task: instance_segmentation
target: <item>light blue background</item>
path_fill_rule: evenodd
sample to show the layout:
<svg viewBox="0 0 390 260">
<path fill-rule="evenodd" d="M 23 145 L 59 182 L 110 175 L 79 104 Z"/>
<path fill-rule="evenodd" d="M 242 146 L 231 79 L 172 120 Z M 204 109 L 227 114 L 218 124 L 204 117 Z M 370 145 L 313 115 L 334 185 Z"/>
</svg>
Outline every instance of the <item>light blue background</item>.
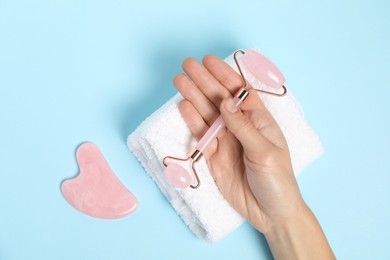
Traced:
<svg viewBox="0 0 390 260">
<path fill-rule="evenodd" d="M 298 178 L 303 195 L 317 216 L 335 252 L 339 259 L 390 259 L 390 151 L 390 101 L 390 1 L 214 1 L 94 1 L 90 0 L 24 1 L 0 0 L 0 259 L 270 259 L 271 255 L 263 237 L 246 224 L 217 244 L 211 245 L 196 238 L 185 226 L 125 145 L 126 136 L 145 118 L 176 93 L 170 79 L 181 70 L 181 61 L 189 55 L 200 59 L 209 52 L 224 57 L 238 48 L 258 47 L 276 63 L 286 76 L 288 85 L 300 101 L 311 124 L 321 137 L 326 153 Z M 74 152 L 77 146 L 84 141 L 92 141 L 99 145 L 117 175 L 139 200 L 141 206 L 133 215 L 117 221 L 105 221 L 82 215 L 66 203 L 60 192 L 60 182 L 78 173 Z"/>
</svg>

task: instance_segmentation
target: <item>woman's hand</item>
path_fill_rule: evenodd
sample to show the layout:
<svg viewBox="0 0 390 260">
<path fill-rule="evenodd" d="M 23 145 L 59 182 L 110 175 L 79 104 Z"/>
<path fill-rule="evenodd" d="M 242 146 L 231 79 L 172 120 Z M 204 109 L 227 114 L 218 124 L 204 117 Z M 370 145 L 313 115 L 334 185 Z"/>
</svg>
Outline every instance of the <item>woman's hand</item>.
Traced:
<svg viewBox="0 0 390 260">
<path fill-rule="evenodd" d="M 218 137 L 214 144 L 207 150 L 205 156 L 210 170 L 221 192 L 231 205 L 257 229 L 265 234 L 273 224 L 300 211 L 305 205 L 302 199 L 293 173 L 287 144 L 279 127 L 256 93 L 251 93 L 244 103 L 237 109 L 230 98 L 241 88 L 243 82 L 240 76 L 229 66 L 225 62 L 214 56 L 208 54 L 203 61 L 203 65 L 191 58 L 185 60 L 182 67 L 186 73 L 177 75 L 174 80 L 174 84 L 181 93 L 185 99 L 179 104 L 180 111 L 195 138 L 199 140 L 221 112 L 227 127 Z"/>
<path fill-rule="evenodd" d="M 238 109 L 232 101 L 232 97 L 241 88 L 243 83 L 241 77 L 227 63 L 212 55 L 206 55 L 203 60 L 203 65 L 191 58 L 186 59 L 183 63 L 184 74 L 177 75 L 174 79 L 174 84 L 185 99 L 179 104 L 179 110 L 195 138 L 199 140 L 221 113 L 227 128 L 220 133 L 216 140 L 208 149 L 205 154 L 209 169 L 218 187 L 229 204 L 251 223 L 256 229 L 265 234 L 275 258 L 299 258 L 318 259 L 322 258 L 327 259 L 334 257 L 320 226 L 302 198 L 293 172 L 287 143 L 279 127 L 256 93 L 252 93 Z M 325 253 L 319 256 L 321 252 Z"/>
</svg>

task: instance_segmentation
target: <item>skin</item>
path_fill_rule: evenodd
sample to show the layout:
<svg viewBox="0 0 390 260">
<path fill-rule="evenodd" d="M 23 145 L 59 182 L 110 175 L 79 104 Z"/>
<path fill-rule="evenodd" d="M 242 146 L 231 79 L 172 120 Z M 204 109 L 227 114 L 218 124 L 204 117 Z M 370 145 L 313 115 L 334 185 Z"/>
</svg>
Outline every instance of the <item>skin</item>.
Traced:
<svg viewBox="0 0 390 260">
<path fill-rule="evenodd" d="M 266 108 L 257 94 L 251 93 L 244 103 L 238 108 L 232 103 L 232 98 L 242 85 L 242 79 L 234 70 L 218 57 L 211 55 L 206 55 L 203 60 L 203 64 L 192 58 L 185 59 L 182 66 L 185 73 L 176 75 L 173 83 L 185 99 L 179 105 L 179 109 L 194 137 L 198 140 L 202 137 L 220 113 L 225 121 L 226 127 L 204 154 L 211 173 L 218 187 L 230 205 L 251 223 L 253 227 L 264 234 L 273 254 L 276 259 L 336 259 L 319 224 L 301 196 L 292 168 L 288 146 L 282 132 L 272 116 Z"/>
</svg>

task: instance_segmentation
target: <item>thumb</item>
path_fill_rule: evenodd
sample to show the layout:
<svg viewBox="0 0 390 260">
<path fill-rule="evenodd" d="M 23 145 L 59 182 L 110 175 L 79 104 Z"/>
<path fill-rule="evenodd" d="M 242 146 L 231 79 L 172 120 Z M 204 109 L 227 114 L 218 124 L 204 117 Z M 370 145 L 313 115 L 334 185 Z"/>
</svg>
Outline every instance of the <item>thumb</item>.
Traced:
<svg viewBox="0 0 390 260">
<path fill-rule="evenodd" d="M 270 142 L 262 136 L 258 129 L 254 125 L 246 115 L 236 106 L 236 102 L 231 98 L 229 98 L 222 101 L 220 107 L 220 111 L 223 119 L 228 130 L 239 140 L 243 147 L 246 152 L 257 154 L 266 151 L 270 146 Z"/>
</svg>

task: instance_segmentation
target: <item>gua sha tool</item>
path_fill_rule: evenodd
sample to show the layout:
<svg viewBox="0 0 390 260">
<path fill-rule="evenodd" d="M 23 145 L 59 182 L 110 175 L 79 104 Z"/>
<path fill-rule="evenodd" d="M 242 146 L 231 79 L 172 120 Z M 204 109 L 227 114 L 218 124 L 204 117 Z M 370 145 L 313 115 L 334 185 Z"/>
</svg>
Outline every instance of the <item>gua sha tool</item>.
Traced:
<svg viewBox="0 0 390 260">
<path fill-rule="evenodd" d="M 186 158 L 179 158 L 170 156 L 166 156 L 163 160 L 165 167 L 164 174 L 171 184 L 178 188 L 183 189 L 189 187 L 196 189 L 200 186 L 200 180 L 194 164 L 200 160 L 204 152 L 212 142 L 213 142 L 225 125 L 221 115 L 220 115 L 208 130 L 195 147 L 195 151 Z M 246 81 L 239 64 L 237 60 L 237 54 L 240 53 L 243 55 L 241 60 L 250 73 L 257 79 L 265 85 L 274 89 L 280 92 L 270 92 L 265 90 L 257 89 L 253 89 L 253 90 L 276 96 L 284 96 L 287 91 L 286 87 L 284 86 L 285 80 L 284 76 L 272 62 L 255 50 L 250 50 L 246 52 L 238 49 L 233 55 L 235 62 L 243 81 L 243 85 L 233 99 L 233 100 L 237 107 L 241 105 L 249 95 L 250 91 L 246 89 Z"/>
<path fill-rule="evenodd" d="M 125 187 L 116 176 L 109 166 L 100 150 L 95 144 L 87 142 L 80 145 L 77 151 L 76 156 L 80 171 L 76 178 L 67 180 L 62 183 L 61 188 L 63 196 L 74 208 L 87 215 L 98 218 L 107 219 L 115 219 L 124 217 L 132 213 L 137 209 L 138 203 L 134 195 L 129 191 Z"/>
</svg>

